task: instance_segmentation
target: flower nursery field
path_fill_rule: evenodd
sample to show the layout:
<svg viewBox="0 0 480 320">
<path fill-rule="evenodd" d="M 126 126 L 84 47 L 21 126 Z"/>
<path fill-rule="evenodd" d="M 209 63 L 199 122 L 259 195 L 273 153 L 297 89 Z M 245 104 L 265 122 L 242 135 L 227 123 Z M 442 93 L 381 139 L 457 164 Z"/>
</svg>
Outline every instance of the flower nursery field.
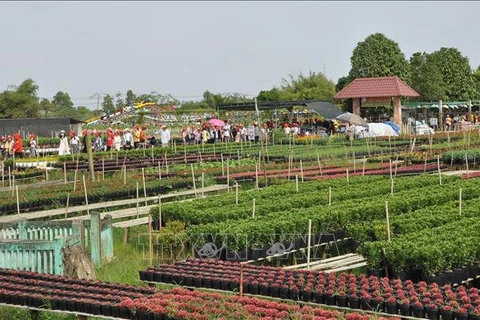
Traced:
<svg viewBox="0 0 480 320">
<path fill-rule="evenodd" d="M 28 187 L 29 181 L 22 182 L 17 196 L 10 175 L 4 170 L 0 202 L 1 215 L 8 215 L 84 204 L 87 190 L 89 203 L 156 195 L 220 183 L 231 185 L 230 192 L 183 202 L 168 202 L 151 209 L 150 214 L 155 220 L 161 215 L 163 230 L 153 232 L 155 249 L 182 239 L 182 255 L 170 258 L 176 263 L 159 263 L 163 258 L 155 254 L 149 267 L 146 255 L 148 227 L 132 227 L 133 236 L 123 245 L 121 232 L 115 232 L 115 259 L 96 269 L 101 281 L 89 281 L 10 270 L 0 270 L 0 304 L 21 305 L 40 309 L 130 319 L 374 319 L 367 311 L 398 316 L 428 317 L 434 319 L 475 319 L 480 312 L 480 301 L 474 280 L 459 286 L 462 281 L 475 279 L 480 273 L 480 215 L 478 208 L 480 189 L 476 173 L 465 176 L 446 176 L 438 173 L 458 168 L 475 169 L 480 156 L 478 135 L 461 133 L 449 135 L 346 141 L 342 138 L 296 140 L 281 138 L 268 145 L 236 144 L 177 146 L 121 152 L 94 153 L 96 182 L 88 181 L 86 156 L 50 157 L 52 171 L 49 176 L 43 170 L 29 171 L 30 178 L 40 180 L 65 178 L 66 182 L 46 187 Z M 293 259 L 269 259 L 244 265 L 244 273 L 240 277 L 240 263 L 268 256 L 272 245 L 280 243 L 286 248 L 301 250 L 308 246 L 307 237 L 309 220 L 312 224 L 312 245 L 343 239 L 341 251 L 362 254 L 368 267 L 341 273 L 283 270 Z M 215 246 L 214 259 L 197 259 L 207 244 Z M 156 289 L 146 287 L 141 281 L 166 284 Z M 65 319 L 56 313 L 45 313 L 52 319 Z M 170 288 L 171 284 L 190 288 Z M 85 187 L 80 179 L 87 177 Z M 212 293 L 203 289 L 224 291 Z M 240 285 L 245 295 L 239 296 Z M 19 177 L 22 171 L 11 172 Z"/>
</svg>

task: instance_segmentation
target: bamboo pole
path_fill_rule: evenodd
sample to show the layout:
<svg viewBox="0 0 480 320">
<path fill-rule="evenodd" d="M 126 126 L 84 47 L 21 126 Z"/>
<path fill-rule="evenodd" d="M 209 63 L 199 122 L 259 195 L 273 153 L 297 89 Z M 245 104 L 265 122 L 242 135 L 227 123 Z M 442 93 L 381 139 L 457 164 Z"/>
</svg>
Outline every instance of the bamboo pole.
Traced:
<svg viewBox="0 0 480 320">
<path fill-rule="evenodd" d="M 67 181 L 67 174 L 66 167 L 66 163 L 64 163 L 64 182 L 66 185 Z"/>
<path fill-rule="evenodd" d="M 105 179 L 105 170 L 104 159 L 102 159 L 102 181 L 106 180 Z"/>
<path fill-rule="evenodd" d="M 256 180 L 255 178 L 256 184 L 256 189 L 260 188 L 259 187 L 258 176 L 258 165 L 256 165 L 256 172 L 255 170 L 256 174 L 255 172 Z"/>
<path fill-rule="evenodd" d="M 204 172 L 202 172 L 201 177 L 201 188 L 202 190 L 201 194 L 203 198 L 204 197 L 204 193 L 205 183 L 204 184 L 205 180 L 205 177 Z"/>
<path fill-rule="evenodd" d="M 161 164 L 159 160 L 158 162 L 158 175 L 160 181 L 161 179 Z"/>
<path fill-rule="evenodd" d="M 387 238 L 390 243 L 391 240 L 390 227 L 389 220 L 388 203 L 388 201 L 386 201 L 385 204 L 386 219 L 387 231 Z"/>
<path fill-rule="evenodd" d="M 230 182 L 229 169 L 229 160 L 227 157 L 226 165 L 227 181 L 227 186 L 230 186 Z M 228 194 L 230 192 L 230 188 L 228 188 L 227 191 Z"/>
<path fill-rule="evenodd" d="M 347 184 L 349 184 L 349 170 L 347 167 L 346 172 Z"/>
<path fill-rule="evenodd" d="M 195 177 L 194 173 L 193 164 L 191 164 L 191 170 L 192 178 L 193 186 L 194 190 L 195 198 L 197 198 L 197 193 L 196 188 Z"/>
<path fill-rule="evenodd" d="M 235 191 L 236 189 L 235 194 L 235 204 L 239 205 L 238 204 L 239 197 L 238 190 L 238 184 L 236 181 L 235 187 Z"/>
<path fill-rule="evenodd" d="M 310 257 L 311 245 L 312 227 L 312 221 L 310 218 L 308 221 L 308 235 L 307 240 L 308 238 L 307 251 L 307 271 L 310 271 Z"/>
<path fill-rule="evenodd" d="M 148 216 L 148 223 L 149 241 L 149 264 L 150 266 L 153 265 L 153 253 L 152 228 L 151 224 L 152 220 L 152 218 L 150 214 Z"/>
<path fill-rule="evenodd" d="M 362 176 L 366 175 L 365 174 L 365 170 L 366 162 L 367 160 L 365 156 L 364 155 L 364 160 L 362 166 Z"/>
<path fill-rule="evenodd" d="M 390 179 L 393 179 L 393 174 L 392 165 L 392 161 L 393 160 L 389 159 L 389 165 L 390 175 Z"/>
<path fill-rule="evenodd" d="M 391 179 L 391 194 L 393 197 L 394 191 L 394 179 Z"/>
<path fill-rule="evenodd" d="M 459 193 L 459 215 L 462 215 L 462 188 L 460 188 Z"/>
<path fill-rule="evenodd" d="M 154 146 L 151 146 L 151 160 L 153 164 L 154 162 Z"/>
<path fill-rule="evenodd" d="M 215 144 L 213 144 L 213 152 L 214 158 L 216 155 L 216 151 Z"/>
<path fill-rule="evenodd" d="M 465 154 L 465 158 L 466 168 L 466 173 L 468 179 L 469 176 L 469 171 L 468 156 L 466 152 Z"/>
<path fill-rule="evenodd" d="M 255 218 L 256 202 L 255 198 L 253 198 L 252 207 L 252 218 Z"/>
<path fill-rule="evenodd" d="M 332 189 L 333 188 L 329 187 L 329 191 L 328 198 L 329 206 L 331 206 L 332 202 Z"/>
<path fill-rule="evenodd" d="M 221 162 L 222 176 L 225 176 L 224 166 L 224 162 L 223 153 L 221 155 Z"/>
<path fill-rule="evenodd" d="M 74 172 L 74 186 L 73 190 L 74 192 L 76 191 L 77 179 L 77 170 L 78 172 L 77 168 Z"/>
<path fill-rule="evenodd" d="M 187 159 L 186 146 L 184 146 L 184 163 L 187 164 Z"/>
<path fill-rule="evenodd" d="M 300 160 L 300 167 L 301 177 L 301 181 L 304 182 L 304 176 L 303 169 L 302 160 Z"/>
<path fill-rule="evenodd" d="M 426 173 L 427 163 L 427 158 L 428 158 L 426 154 L 425 154 L 424 169 L 424 173 Z"/>
<path fill-rule="evenodd" d="M 353 151 L 353 168 L 355 174 L 356 171 L 356 160 L 355 151 Z"/>
<path fill-rule="evenodd" d="M 136 217 L 138 220 L 139 216 L 139 184 L 137 180 L 136 185 L 136 213 L 137 213 Z"/>
<path fill-rule="evenodd" d="M 440 162 L 439 155 L 437 155 L 437 166 L 439 178 L 439 184 L 442 185 L 441 172 L 440 166 Z"/>
<path fill-rule="evenodd" d="M 159 223 L 159 230 L 161 230 L 162 226 L 162 210 L 161 206 L 162 204 L 161 200 L 161 196 L 159 193 L 158 200 L 158 207 Z"/>
<path fill-rule="evenodd" d="M 298 175 L 295 176 L 296 191 L 298 194 L 299 190 L 299 182 Z"/>
<path fill-rule="evenodd" d="M 9 186 L 9 190 L 12 190 L 12 185 L 11 172 L 11 168 L 12 167 L 8 166 L 8 176 Z"/>
<path fill-rule="evenodd" d="M 123 177 L 124 179 L 124 185 L 128 184 L 127 183 L 126 180 L 127 182 L 127 172 L 126 165 L 124 165 L 123 167 L 124 171 L 123 169 L 124 173 Z"/>
<path fill-rule="evenodd" d="M 166 172 L 168 175 L 168 162 L 167 153 L 165 150 L 165 164 Z"/>
<path fill-rule="evenodd" d="M 317 152 L 317 161 L 320 173 L 321 177 L 322 175 L 322 168 L 319 155 L 317 150 L 316 154 Z"/>
<path fill-rule="evenodd" d="M 2 175 L 2 188 L 6 187 L 5 186 L 5 177 L 4 166 L 4 162 L 2 162 L 2 169 L 1 167 Z"/>
<path fill-rule="evenodd" d="M 86 176 L 82 175 L 84 190 L 85 199 L 87 212 L 87 215 L 90 215 L 88 203 L 88 200 L 87 191 L 85 177 Z"/>
<path fill-rule="evenodd" d="M 65 219 L 67 219 L 69 206 L 70 193 L 67 193 L 67 198 L 65 212 Z"/>
<path fill-rule="evenodd" d="M 144 192 L 145 206 L 149 205 L 147 203 L 147 198 L 146 183 L 145 174 L 145 170 L 146 169 L 142 168 L 142 174 L 143 186 Z"/>
<path fill-rule="evenodd" d="M 20 210 L 19 197 L 18 185 L 16 185 L 15 188 L 16 197 L 17 209 L 17 214 L 20 214 Z"/>
</svg>

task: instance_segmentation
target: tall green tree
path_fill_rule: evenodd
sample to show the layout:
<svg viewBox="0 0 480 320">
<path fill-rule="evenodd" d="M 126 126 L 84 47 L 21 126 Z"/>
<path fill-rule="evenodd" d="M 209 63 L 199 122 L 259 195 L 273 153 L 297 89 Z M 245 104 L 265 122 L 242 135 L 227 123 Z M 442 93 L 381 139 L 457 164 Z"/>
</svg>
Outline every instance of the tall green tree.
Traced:
<svg viewBox="0 0 480 320">
<path fill-rule="evenodd" d="M 115 113 L 115 105 L 113 101 L 113 97 L 111 95 L 107 94 L 106 94 L 103 99 L 102 106 L 103 111 L 108 115 Z"/>
<path fill-rule="evenodd" d="M 474 99 L 480 99 L 480 65 L 473 74 L 474 84 L 475 90 Z"/>
<path fill-rule="evenodd" d="M 73 108 L 74 104 L 71 100 L 71 99 L 68 93 L 67 92 L 59 91 L 55 94 L 55 95 L 52 100 L 52 103 L 63 108 L 70 110 Z"/>
<path fill-rule="evenodd" d="M 126 93 L 125 104 L 127 106 L 133 106 L 134 103 L 136 99 L 136 95 L 134 93 L 130 88 Z"/>
<path fill-rule="evenodd" d="M 275 87 L 269 90 L 261 90 L 257 96 L 257 100 L 260 101 L 277 101 L 281 100 L 281 91 L 277 88 Z"/>
<path fill-rule="evenodd" d="M 397 76 L 408 83 L 410 82 L 410 71 L 409 64 L 401 50 L 398 44 L 381 33 L 376 33 L 368 36 L 365 40 L 358 43 L 351 56 L 351 69 L 348 76 L 350 82 L 359 77 L 370 77 Z"/>
<path fill-rule="evenodd" d="M 289 75 L 289 79 L 282 78 L 280 90 L 281 94 L 280 95 L 281 100 L 332 100 L 335 94 L 335 84 L 330 80 L 321 72 L 317 73 L 310 71 L 308 75 L 304 75 L 301 73 L 296 77 Z"/>
<path fill-rule="evenodd" d="M 0 118 L 10 119 L 13 118 L 35 118 L 39 116 L 40 105 L 38 95 L 37 97 L 38 85 L 31 79 L 27 79 L 18 86 L 11 86 L 6 90 L 0 94 Z"/>
<path fill-rule="evenodd" d="M 116 111 L 121 111 L 125 106 L 126 105 L 123 99 L 122 100 L 122 95 L 119 91 L 115 96 L 115 107 Z"/>
<path fill-rule="evenodd" d="M 445 99 L 445 84 L 443 80 L 443 77 L 438 67 L 427 53 L 415 52 L 410 59 L 411 77 L 411 85 L 421 96 L 418 100 L 429 101 L 436 101 L 441 99 Z"/>
<path fill-rule="evenodd" d="M 445 99 L 452 101 L 453 100 L 463 100 L 472 98 L 475 94 L 475 90 L 473 74 L 471 66 L 470 66 L 468 57 L 463 56 L 459 50 L 455 48 L 449 48 L 443 47 L 427 56 L 438 69 L 443 78 L 445 94 Z"/>
</svg>

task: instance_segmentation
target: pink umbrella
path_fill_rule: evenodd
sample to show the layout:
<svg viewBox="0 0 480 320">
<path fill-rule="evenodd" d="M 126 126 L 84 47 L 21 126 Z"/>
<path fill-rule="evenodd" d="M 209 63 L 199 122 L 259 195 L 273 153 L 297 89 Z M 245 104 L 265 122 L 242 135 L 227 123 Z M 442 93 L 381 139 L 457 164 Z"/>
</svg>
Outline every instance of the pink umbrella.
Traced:
<svg viewBox="0 0 480 320">
<path fill-rule="evenodd" d="M 213 126 L 217 126 L 221 127 L 225 126 L 225 122 L 219 119 L 210 119 L 208 122 Z"/>
</svg>

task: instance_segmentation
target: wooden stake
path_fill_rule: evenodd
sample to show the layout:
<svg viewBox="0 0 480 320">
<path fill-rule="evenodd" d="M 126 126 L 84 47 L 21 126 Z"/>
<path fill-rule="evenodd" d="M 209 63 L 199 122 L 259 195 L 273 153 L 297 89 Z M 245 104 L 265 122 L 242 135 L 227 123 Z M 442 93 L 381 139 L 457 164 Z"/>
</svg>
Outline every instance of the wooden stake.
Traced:
<svg viewBox="0 0 480 320">
<path fill-rule="evenodd" d="M 154 162 L 154 146 L 151 146 L 151 160 L 153 164 Z"/>
<path fill-rule="evenodd" d="M 151 227 L 152 218 L 150 214 L 148 216 L 148 223 L 149 241 L 149 264 L 150 266 L 153 265 L 153 251 L 152 234 L 152 225 Z"/>
<path fill-rule="evenodd" d="M 77 170 L 78 172 L 77 168 L 74 172 L 74 186 L 73 190 L 74 192 L 76 191 L 77 179 Z"/>
<path fill-rule="evenodd" d="M 187 164 L 187 157 L 186 148 L 184 145 L 184 163 Z"/>
<path fill-rule="evenodd" d="M 330 186 L 329 188 L 328 201 L 330 207 L 332 203 L 332 189 Z"/>
<path fill-rule="evenodd" d="M 68 192 L 67 197 L 65 212 L 65 219 L 67 219 L 68 212 L 69 206 L 70 192 L 69 194 Z"/>
<path fill-rule="evenodd" d="M 385 204 L 386 216 L 387 232 L 387 238 L 390 243 L 391 240 L 390 227 L 389 220 L 388 203 L 388 201 L 386 201 Z"/>
<path fill-rule="evenodd" d="M 322 168 L 319 155 L 317 150 L 317 161 L 320 173 L 321 177 L 322 175 Z"/>
<path fill-rule="evenodd" d="M 427 154 L 425 154 L 424 169 L 424 173 L 426 173 L 427 163 L 427 157 L 428 159 Z"/>
<path fill-rule="evenodd" d="M 312 227 L 312 221 L 310 218 L 308 221 L 308 229 L 307 246 L 307 271 L 310 271 L 310 253 L 311 245 Z"/>
<path fill-rule="evenodd" d="M 67 181 L 67 174 L 66 167 L 66 163 L 64 163 L 64 182 L 66 185 Z"/>
<path fill-rule="evenodd" d="M 17 214 L 20 214 L 19 196 L 18 185 L 16 185 L 15 188 L 16 195 L 17 209 Z"/>
<path fill-rule="evenodd" d="M 12 185 L 11 172 L 11 168 L 9 165 L 8 170 L 8 176 L 9 186 L 9 190 L 12 190 Z"/>
<path fill-rule="evenodd" d="M 347 184 L 349 184 L 349 170 L 347 167 L 346 172 Z"/>
<path fill-rule="evenodd" d="M 356 160 L 355 151 L 353 151 L 353 168 L 355 174 L 356 171 Z"/>
<path fill-rule="evenodd" d="M 145 206 L 149 205 L 147 203 L 147 198 L 146 183 L 145 174 L 145 170 L 146 169 L 142 168 L 142 174 L 143 186 L 144 192 Z"/>
<path fill-rule="evenodd" d="M 166 172 L 168 175 L 168 162 L 167 153 L 165 150 L 165 164 Z"/>
<path fill-rule="evenodd" d="M 465 154 L 465 158 L 466 168 L 466 173 L 468 179 L 469 176 L 469 169 L 468 160 L 468 156 L 466 152 Z"/>
<path fill-rule="evenodd" d="M 204 196 L 205 180 L 205 178 L 204 171 L 203 173 L 202 171 L 201 178 L 201 188 L 202 190 L 201 194 L 203 198 Z"/>
<path fill-rule="evenodd" d="M 137 214 L 136 217 L 138 220 L 139 216 L 139 184 L 137 180 L 136 185 L 136 210 Z"/>
<path fill-rule="evenodd" d="M 255 170 L 256 174 L 255 173 L 256 178 L 255 180 L 256 182 L 256 189 L 260 188 L 259 187 L 258 176 L 258 165 L 256 165 L 256 172 Z"/>
<path fill-rule="evenodd" d="M 85 180 L 85 176 L 83 174 L 82 176 L 84 189 L 85 201 L 86 203 L 87 215 L 90 215 L 89 211 L 88 200 L 86 184 Z"/>
<path fill-rule="evenodd" d="M 102 181 L 106 180 L 105 179 L 105 170 L 104 159 L 102 159 Z"/>
<path fill-rule="evenodd" d="M 366 175 L 365 174 L 365 168 L 366 162 L 367 160 L 365 156 L 364 155 L 364 160 L 362 166 L 362 176 Z"/>
<path fill-rule="evenodd" d="M 460 188 L 459 195 L 459 215 L 462 215 L 462 188 Z"/>
<path fill-rule="evenodd" d="M 390 176 L 390 179 L 393 179 L 392 163 L 392 162 L 391 158 L 389 161 Z"/>
<path fill-rule="evenodd" d="M 158 198 L 158 207 L 159 223 L 159 230 L 161 230 L 162 226 L 162 215 L 161 202 L 162 204 L 161 199 L 161 195 L 159 195 Z"/>
<path fill-rule="evenodd" d="M 222 176 L 225 176 L 224 165 L 223 152 L 221 155 L 221 164 L 222 172 Z"/>
<path fill-rule="evenodd" d="M 393 197 L 394 191 L 394 179 L 391 179 L 391 194 Z"/>
<path fill-rule="evenodd" d="M 440 162 L 439 155 L 437 155 L 437 164 L 439 179 L 439 184 L 442 185 L 441 172 L 440 166 Z"/>
<path fill-rule="evenodd" d="M 124 180 L 124 185 L 128 184 L 127 183 L 126 180 L 127 182 L 127 174 L 126 165 L 123 166 L 124 176 L 123 174 Z"/>
<path fill-rule="evenodd" d="M 161 179 L 161 164 L 159 160 L 158 162 L 158 175 L 160 181 Z"/>
<path fill-rule="evenodd" d="M 299 182 L 298 175 L 296 175 L 295 177 L 296 189 L 297 194 L 299 191 Z"/>
<path fill-rule="evenodd" d="M 303 169 L 302 160 L 300 160 L 300 167 L 301 177 L 301 181 L 304 182 L 304 176 Z"/>
<path fill-rule="evenodd" d="M 235 204 L 239 205 L 238 204 L 239 195 L 238 192 L 238 184 L 236 181 L 235 187 L 235 191 L 236 189 L 235 194 Z"/>
<path fill-rule="evenodd" d="M 191 164 L 191 170 L 192 178 L 193 186 L 194 190 L 195 198 L 197 198 L 197 193 L 196 188 L 195 177 L 194 173 L 193 164 Z"/>
<path fill-rule="evenodd" d="M 230 186 L 229 168 L 229 159 L 227 157 L 226 165 L 227 163 L 226 169 L 227 167 L 227 186 Z M 228 194 L 230 192 L 230 188 L 228 188 L 227 191 Z"/>
<path fill-rule="evenodd" d="M 255 202 L 256 202 L 255 198 L 253 198 L 252 211 L 252 218 L 255 218 L 255 208 L 256 210 Z"/>
</svg>

